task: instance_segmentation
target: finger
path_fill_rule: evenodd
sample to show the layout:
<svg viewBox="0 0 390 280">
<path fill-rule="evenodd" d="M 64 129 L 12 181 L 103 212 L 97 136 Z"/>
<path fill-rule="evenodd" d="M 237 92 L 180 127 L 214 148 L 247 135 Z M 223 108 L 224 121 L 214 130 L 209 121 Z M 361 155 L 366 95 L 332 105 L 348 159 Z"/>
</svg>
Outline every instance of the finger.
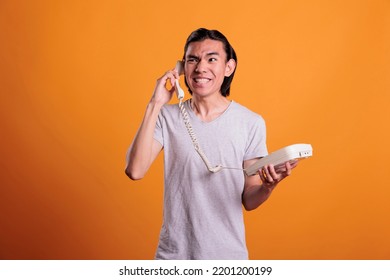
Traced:
<svg viewBox="0 0 390 280">
<path fill-rule="evenodd" d="M 290 161 L 291 169 L 295 168 L 298 164 L 299 162 L 299 160 L 292 160 L 294 161 Z"/>
<path fill-rule="evenodd" d="M 180 74 L 177 70 L 176 67 L 171 70 L 166 73 L 171 73 L 173 75 L 174 79 L 178 79 L 180 78 Z"/>
<path fill-rule="evenodd" d="M 272 179 L 270 175 L 267 175 L 266 168 L 267 167 L 263 167 L 263 168 L 259 170 L 259 174 L 261 179 L 263 183 L 269 183 L 270 178 Z"/>
<path fill-rule="evenodd" d="M 268 182 L 272 183 L 274 180 L 270 172 L 269 171 L 269 165 L 268 167 L 267 165 L 263 168 L 266 179 Z M 272 168 L 274 171 L 273 167 Z"/>
<path fill-rule="evenodd" d="M 267 178 L 266 174 L 264 170 L 264 168 L 260 169 L 259 168 L 258 173 L 259 175 L 261 180 L 263 181 L 261 182 L 267 182 Z"/>
<path fill-rule="evenodd" d="M 165 84 L 169 83 L 167 82 L 169 81 L 172 87 L 174 86 L 175 82 L 175 78 L 172 72 L 173 71 L 170 71 L 166 73 L 165 76 Z"/>
<path fill-rule="evenodd" d="M 288 162 L 285 162 L 274 166 L 276 173 L 282 173 L 287 172 L 286 163 Z M 294 168 L 298 165 L 299 160 L 295 159 L 294 160 L 290 160 L 289 162 L 292 170 Z"/>
<path fill-rule="evenodd" d="M 263 172 L 263 169 L 260 169 L 258 172 L 259 175 L 262 182 L 265 182 L 266 180 L 265 176 Z"/>
<path fill-rule="evenodd" d="M 277 174 L 278 173 L 282 173 L 286 171 L 286 168 L 284 163 L 280 164 L 279 164 L 275 166 L 274 167 L 274 168 Z"/>
<path fill-rule="evenodd" d="M 169 81 L 172 87 L 173 85 L 174 87 L 175 81 L 178 77 L 179 78 L 176 71 L 174 70 L 169 70 L 171 71 L 167 71 L 161 78 L 161 81 L 166 85 L 168 82 Z"/>
<path fill-rule="evenodd" d="M 174 69 L 172 72 L 173 75 L 175 79 L 180 79 L 180 75 L 177 71 L 177 69 Z"/>
<path fill-rule="evenodd" d="M 173 87 L 169 90 L 167 91 L 172 95 L 175 91 L 175 87 Z"/>
<path fill-rule="evenodd" d="M 279 175 L 277 174 L 275 170 L 274 165 L 270 164 L 268 168 L 269 172 L 271 176 L 274 181 L 278 181 L 279 179 Z"/>
<path fill-rule="evenodd" d="M 285 171 L 286 176 L 289 176 L 291 173 L 291 166 L 290 162 L 286 162 L 285 167 L 286 165 L 286 173 Z"/>
</svg>

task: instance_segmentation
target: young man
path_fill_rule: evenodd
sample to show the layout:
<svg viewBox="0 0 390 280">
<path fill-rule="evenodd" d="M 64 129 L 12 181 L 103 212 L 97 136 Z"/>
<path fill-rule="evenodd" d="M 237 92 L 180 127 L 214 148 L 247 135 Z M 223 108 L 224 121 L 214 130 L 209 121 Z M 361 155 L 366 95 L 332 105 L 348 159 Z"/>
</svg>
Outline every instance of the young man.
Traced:
<svg viewBox="0 0 390 280">
<path fill-rule="evenodd" d="M 166 104 L 171 100 L 175 87 L 169 88 L 168 81 L 173 85 L 180 75 L 175 70 L 169 70 L 158 80 L 139 130 L 128 151 L 126 173 L 133 180 L 141 179 L 145 174 L 161 150 L 164 149 L 164 215 L 156 259 L 248 259 L 248 254 L 246 246 L 242 204 L 246 210 L 254 210 L 265 201 L 279 182 L 289 175 L 298 162 L 286 163 L 281 166 L 266 166 L 255 176 L 245 176 L 242 170 L 226 169 L 216 173 L 209 172 L 201 158 L 196 152 L 181 115 L 179 106 Z M 218 31 L 201 28 L 191 33 L 186 42 L 183 60 L 184 64 L 185 82 L 192 97 L 183 103 L 198 141 L 209 161 L 231 167 L 247 167 L 258 159 L 267 155 L 265 123 L 261 117 L 235 102 L 227 99 L 237 64 L 237 56 L 225 36 Z"/>
</svg>

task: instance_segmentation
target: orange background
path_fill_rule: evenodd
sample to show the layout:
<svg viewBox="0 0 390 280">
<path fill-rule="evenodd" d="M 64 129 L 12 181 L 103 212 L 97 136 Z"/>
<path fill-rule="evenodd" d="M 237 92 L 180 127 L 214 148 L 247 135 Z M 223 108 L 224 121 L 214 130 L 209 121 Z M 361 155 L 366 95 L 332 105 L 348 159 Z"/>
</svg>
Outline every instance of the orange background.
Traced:
<svg viewBox="0 0 390 280">
<path fill-rule="evenodd" d="M 162 155 L 142 181 L 133 182 L 124 175 L 125 153 L 138 127 L 157 78 L 174 65 L 176 60 L 182 57 L 184 43 L 190 32 L 199 27 L 218 29 L 228 37 L 238 54 L 238 68 L 232 88 L 231 98 L 265 117 L 268 130 L 268 146 L 270 151 L 294 143 L 312 143 L 315 156 L 302 162 L 291 177 L 278 186 L 269 201 L 258 209 L 245 214 L 248 247 L 251 259 L 390 259 L 390 184 L 389 173 L 390 37 L 390 0 L 308 1 L 237 1 L 233 4 L 223 1 L 140 1 L 21 1 L 1 0 L 0 5 L 0 130 L 0 259 L 153 259 L 162 218 Z"/>
</svg>

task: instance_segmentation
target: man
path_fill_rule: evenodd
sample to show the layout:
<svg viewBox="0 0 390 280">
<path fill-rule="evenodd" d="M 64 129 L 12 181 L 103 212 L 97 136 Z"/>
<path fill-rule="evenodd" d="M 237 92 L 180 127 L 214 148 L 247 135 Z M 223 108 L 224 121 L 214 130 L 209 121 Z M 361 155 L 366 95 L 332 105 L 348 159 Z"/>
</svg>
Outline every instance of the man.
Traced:
<svg viewBox="0 0 390 280">
<path fill-rule="evenodd" d="M 275 167 L 271 165 L 259 170 L 259 175 L 246 177 L 241 170 L 225 169 L 217 173 L 210 173 L 197 153 L 189 136 L 178 106 L 166 104 L 171 100 L 175 87 L 169 88 L 169 82 L 173 85 L 180 75 L 176 70 L 169 70 L 158 80 L 139 130 L 128 151 L 126 173 L 133 180 L 141 179 L 145 174 L 161 150 L 164 149 L 164 215 L 156 259 L 248 259 L 248 254 L 246 246 L 242 204 L 246 210 L 254 210 L 265 201 L 279 182 L 289 175 L 298 162 L 288 163 Z M 230 93 L 230 87 L 237 65 L 237 58 L 234 50 L 224 35 L 218 31 L 201 28 L 193 32 L 188 38 L 185 46 L 183 59 L 184 65 L 185 82 L 192 97 L 183 104 L 186 110 L 194 132 L 200 145 L 211 162 L 221 163 L 225 166 L 246 168 L 258 159 L 267 155 L 265 128 L 265 122 L 261 117 L 235 102 L 227 99 Z"/>
</svg>

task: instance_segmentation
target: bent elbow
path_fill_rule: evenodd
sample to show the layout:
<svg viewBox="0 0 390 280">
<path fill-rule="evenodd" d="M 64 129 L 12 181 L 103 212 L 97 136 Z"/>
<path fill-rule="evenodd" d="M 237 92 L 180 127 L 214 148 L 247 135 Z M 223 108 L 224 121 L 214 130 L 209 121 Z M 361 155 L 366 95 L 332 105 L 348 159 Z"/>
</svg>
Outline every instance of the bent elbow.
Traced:
<svg viewBox="0 0 390 280">
<path fill-rule="evenodd" d="M 245 210 L 248 211 L 252 211 L 256 209 L 261 205 L 256 203 L 246 201 L 242 201 L 244 202 L 242 203 Z"/>
<path fill-rule="evenodd" d="M 250 211 L 252 211 L 256 209 L 258 207 L 255 207 L 247 205 L 243 204 L 245 205 L 243 205 L 245 210 L 249 212 Z"/>
<path fill-rule="evenodd" d="M 140 172 L 136 172 L 136 171 L 129 169 L 131 168 L 126 168 L 125 170 L 125 174 L 132 180 L 134 181 L 142 179 L 144 176 L 143 172 L 142 175 Z"/>
</svg>

